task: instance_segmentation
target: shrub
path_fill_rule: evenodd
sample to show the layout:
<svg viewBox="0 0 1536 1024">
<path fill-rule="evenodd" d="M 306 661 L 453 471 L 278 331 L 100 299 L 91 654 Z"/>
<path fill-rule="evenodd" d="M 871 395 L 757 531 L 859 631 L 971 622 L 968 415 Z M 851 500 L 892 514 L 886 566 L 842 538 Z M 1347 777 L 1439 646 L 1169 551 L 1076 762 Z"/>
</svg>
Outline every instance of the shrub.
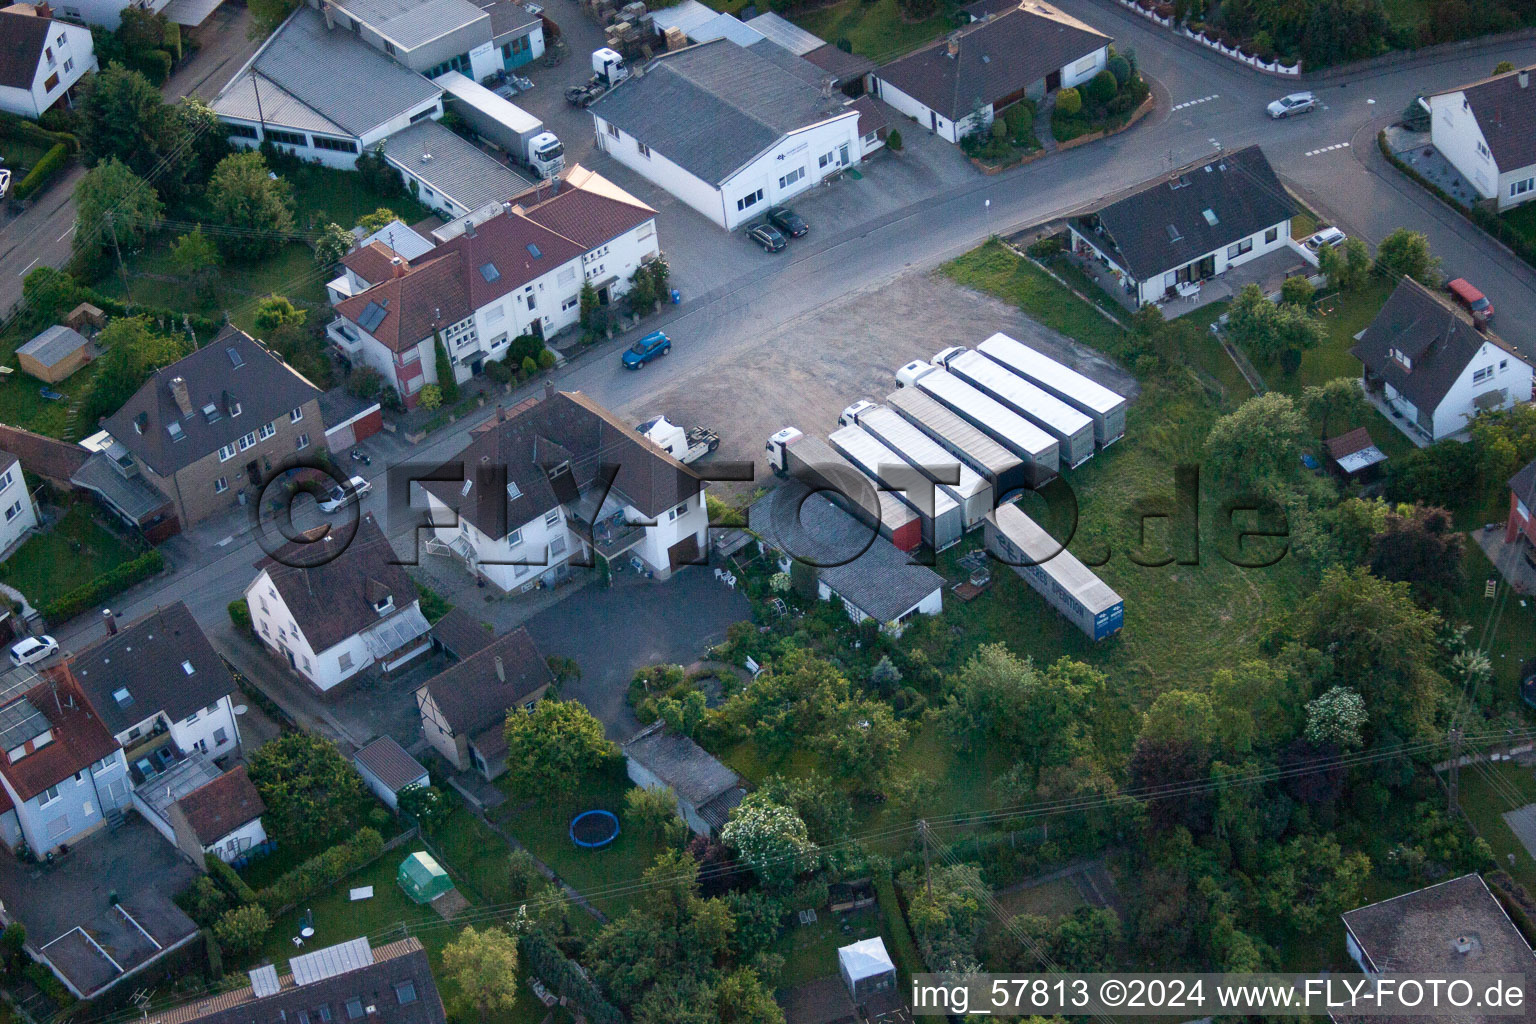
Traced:
<svg viewBox="0 0 1536 1024">
<path fill-rule="evenodd" d="M 379 831 L 366 826 L 357 830 L 355 836 L 348 841 L 329 848 L 292 869 L 256 894 L 256 899 L 269 914 L 275 916 L 304 898 L 331 886 L 349 874 L 377 858 L 383 851 L 383 841 Z"/>
<path fill-rule="evenodd" d="M 495 382 L 506 384 L 512 380 L 513 372 L 504 360 L 490 360 L 484 365 L 485 375 Z"/>
<path fill-rule="evenodd" d="M 1115 75 L 1107 69 L 1096 74 L 1088 83 L 1085 90 L 1088 100 L 1095 105 L 1104 105 L 1114 98 L 1119 88 L 1119 84 Z"/>
<path fill-rule="evenodd" d="M 238 957 L 252 952 L 258 948 L 270 927 L 270 919 L 266 911 L 259 905 L 253 904 L 226 911 L 213 926 L 213 931 L 223 952 Z"/>
<path fill-rule="evenodd" d="M 177 896 L 175 902 L 197 923 L 203 927 L 209 927 L 231 908 L 231 898 L 209 875 L 203 875 L 196 880 L 192 886 Z"/>
<path fill-rule="evenodd" d="M 1027 142 L 1032 141 L 1034 116 L 1034 112 L 1028 104 L 1021 102 L 1013 105 L 1004 113 L 1009 133 L 1016 142 Z"/>
<path fill-rule="evenodd" d="M 1314 289 L 1308 280 L 1301 276 L 1294 276 L 1286 279 L 1282 285 L 1281 294 L 1281 301 L 1286 304 L 1298 306 L 1305 306 L 1312 300 Z"/>
<path fill-rule="evenodd" d="M 1028 255 L 1036 259 L 1044 260 L 1056 256 L 1064 250 L 1064 246 L 1060 236 L 1051 235 L 1039 239 L 1028 247 L 1027 251 Z"/>
<path fill-rule="evenodd" d="M 257 894 L 232 867 L 217 856 L 206 854 L 204 858 L 205 869 L 234 900 L 242 904 L 257 902 Z"/>
<path fill-rule="evenodd" d="M 69 157 L 69 151 L 66 145 L 60 143 L 52 146 L 22 180 L 14 186 L 13 195 L 16 200 L 26 200 L 44 187 L 63 168 Z"/>
<path fill-rule="evenodd" d="M 531 357 L 524 357 L 521 362 L 520 367 L 520 372 L 525 379 L 532 376 L 538 369 L 538 363 Z"/>
<path fill-rule="evenodd" d="M 158 549 L 151 549 L 50 602 L 42 608 L 42 614 L 50 623 L 59 624 L 95 605 L 162 571 L 164 567 L 164 557 Z"/>
<path fill-rule="evenodd" d="M 1006 141 L 1010 135 L 1007 123 L 1002 119 L 994 119 L 990 127 L 990 131 L 992 138 L 998 141 Z"/>
<path fill-rule="evenodd" d="M 427 410 L 437 409 L 442 405 L 443 399 L 442 389 L 436 384 L 423 386 L 418 396 L 418 406 Z"/>
<path fill-rule="evenodd" d="M 1116 55 L 1109 59 L 1106 66 L 1107 70 L 1113 75 L 1118 85 L 1123 86 L 1129 82 L 1134 71 L 1130 63 L 1124 56 Z"/>
<path fill-rule="evenodd" d="M 547 370 L 553 368 L 556 363 L 556 357 L 553 351 L 546 348 L 541 350 L 537 357 L 537 363 L 540 370 Z"/>
<path fill-rule="evenodd" d="M 887 148 L 894 152 L 899 152 L 902 150 L 903 142 L 901 134 L 899 130 L 893 129 L 889 131 L 886 141 Z"/>
<path fill-rule="evenodd" d="M 1065 115 L 1070 116 L 1078 114 L 1082 108 L 1082 97 L 1076 88 L 1064 88 L 1058 91 L 1055 109 Z"/>
<path fill-rule="evenodd" d="M 355 366 L 349 375 L 345 387 L 348 394 L 354 397 L 365 400 L 376 398 L 384 387 L 383 376 L 369 366 Z"/>
<path fill-rule="evenodd" d="M 231 601 L 227 606 L 228 613 L 233 625 L 240 631 L 249 631 L 252 626 L 252 620 L 247 599 L 242 598 Z"/>
</svg>

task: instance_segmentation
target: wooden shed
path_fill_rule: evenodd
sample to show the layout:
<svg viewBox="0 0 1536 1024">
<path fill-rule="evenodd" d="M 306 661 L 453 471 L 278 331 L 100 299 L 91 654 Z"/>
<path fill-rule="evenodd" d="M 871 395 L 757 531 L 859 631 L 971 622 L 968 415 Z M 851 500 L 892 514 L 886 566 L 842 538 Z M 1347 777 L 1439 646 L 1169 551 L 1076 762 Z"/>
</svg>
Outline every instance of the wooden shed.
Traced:
<svg viewBox="0 0 1536 1024">
<path fill-rule="evenodd" d="M 56 383 L 65 379 L 90 361 L 90 341 L 70 326 L 53 325 L 16 350 L 19 368 L 28 374 L 47 383 Z"/>
</svg>

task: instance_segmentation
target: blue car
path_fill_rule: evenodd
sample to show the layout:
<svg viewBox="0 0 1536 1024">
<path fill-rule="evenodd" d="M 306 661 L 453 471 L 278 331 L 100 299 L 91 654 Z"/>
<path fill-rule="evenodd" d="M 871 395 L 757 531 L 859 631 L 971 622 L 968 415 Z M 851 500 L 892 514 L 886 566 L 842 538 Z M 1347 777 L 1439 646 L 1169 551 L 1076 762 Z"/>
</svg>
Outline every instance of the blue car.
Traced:
<svg viewBox="0 0 1536 1024">
<path fill-rule="evenodd" d="M 671 347 L 671 340 L 664 332 L 656 331 L 641 338 L 622 355 L 622 362 L 625 367 L 632 370 L 637 370 L 654 359 L 667 354 Z"/>
</svg>

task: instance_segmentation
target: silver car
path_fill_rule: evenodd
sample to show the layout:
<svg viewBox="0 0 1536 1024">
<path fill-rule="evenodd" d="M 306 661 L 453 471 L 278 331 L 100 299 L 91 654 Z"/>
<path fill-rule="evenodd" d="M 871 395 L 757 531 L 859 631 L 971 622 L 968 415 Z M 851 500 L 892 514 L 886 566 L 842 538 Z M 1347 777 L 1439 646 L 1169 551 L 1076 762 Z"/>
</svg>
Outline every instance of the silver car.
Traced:
<svg viewBox="0 0 1536 1024">
<path fill-rule="evenodd" d="M 1302 113 L 1312 112 L 1318 107 L 1318 100 L 1314 93 L 1307 91 L 1290 94 L 1269 104 L 1267 108 L 1269 116 L 1273 119 L 1279 119 Z"/>
</svg>

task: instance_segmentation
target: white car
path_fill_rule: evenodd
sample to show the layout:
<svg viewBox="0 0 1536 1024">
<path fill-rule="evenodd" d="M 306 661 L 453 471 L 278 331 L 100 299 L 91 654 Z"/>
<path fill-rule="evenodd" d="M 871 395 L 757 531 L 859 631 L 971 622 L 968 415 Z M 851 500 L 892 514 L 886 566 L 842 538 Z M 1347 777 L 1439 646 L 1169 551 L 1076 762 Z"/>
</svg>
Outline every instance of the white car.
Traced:
<svg viewBox="0 0 1536 1024">
<path fill-rule="evenodd" d="M 1311 112 L 1317 108 L 1318 100 L 1314 93 L 1307 91 L 1290 94 L 1269 104 L 1266 110 L 1272 119 L 1286 118 L 1295 114 Z"/>
<path fill-rule="evenodd" d="M 1331 226 L 1318 231 L 1306 239 L 1303 244 L 1314 253 L 1318 253 L 1324 248 L 1336 248 L 1343 245 L 1348 236 L 1339 228 Z"/>
<path fill-rule="evenodd" d="M 9 651 L 9 658 L 13 665 L 18 667 L 32 664 L 42 661 L 56 653 L 59 647 L 58 643 L 53 637 L 46 635 L 26 637 L 12 645 Z"/>
<path fill-rule="evenodd" d="M 345 484 L 336 485 L 326 496 L 317 502 L 319 509 L 326 513 L 333 513 L 351 501 L 360 500 L 361 496 L 371 491 L 371 483 L 359 476 L 354 476 Z"/>
<path fill-rule="evenodd" d="M 3 199 L 7 194 L 12 178 L 12 172 L 8 169 L 0 168 L 0 199 Z"/>
</svg>

